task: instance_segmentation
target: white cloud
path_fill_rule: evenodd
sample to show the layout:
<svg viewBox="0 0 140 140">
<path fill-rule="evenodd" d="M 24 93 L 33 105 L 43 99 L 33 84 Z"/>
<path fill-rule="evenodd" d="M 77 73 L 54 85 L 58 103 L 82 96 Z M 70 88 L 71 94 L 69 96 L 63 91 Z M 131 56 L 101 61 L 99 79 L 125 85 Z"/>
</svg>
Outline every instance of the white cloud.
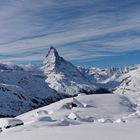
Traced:
<svg viewBox="0 0 140 140">
<path fill-rule="evenodd" d="M 73 0 L 69 1 L 59 0 L 60 1 L 52 0 L 30 0 L 14 1 L 10 0 L 5 2 L 1 3 L 0 12 L 0 52 L 1 60 L 20 61 L 34 61 L 41 60 L 44 56 L 47 50 L 51 45 L 56 46 L 60 52 L 66 59 L 71 60 L 86 61 L 86 59 L 98 58 L 107 56 L 112 55 L 119 52 L 124 52 L 131 51 L 140 50 L 139 43 L 140 25 L 139 11 L 140 4 L 135 0 L 130 0 L 120 3 L 119 1 L 114 4 L 107 0 L 94 1 L 90 0 L 86 1 L 82 0 Z M 136 31 L 139 34 L 133 35 L 132 33 Z M 118 36 L 113 37 L 109 35 L 115 35 L 118 34 Z M 9 55 L 9 57 L 1 57 L 5 55 Z"/>
</svg>

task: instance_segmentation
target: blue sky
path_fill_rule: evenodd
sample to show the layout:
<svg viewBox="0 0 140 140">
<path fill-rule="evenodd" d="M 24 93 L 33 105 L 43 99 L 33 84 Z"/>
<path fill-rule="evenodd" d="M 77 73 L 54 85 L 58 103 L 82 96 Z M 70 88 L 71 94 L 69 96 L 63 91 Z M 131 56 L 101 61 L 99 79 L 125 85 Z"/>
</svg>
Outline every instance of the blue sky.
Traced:
<svg viewBox="0 0 140 140">
<path fill-rule="evenodd" d="M 37 63 L 41 62 L 48 50 L 50 46 L 54 46 L 64 58 L 68 60 L 77 65 L 86 66 L 97 66 L 101 67 L 120 66 L 131 65 L 139 63 L 140 57 L 140 0 L 69 0 L 21 0 L 17 1 L 9 0 L 0 0 L 0 60 L 6 62 L 8 61 L 18 63 Z"/>
</svg>

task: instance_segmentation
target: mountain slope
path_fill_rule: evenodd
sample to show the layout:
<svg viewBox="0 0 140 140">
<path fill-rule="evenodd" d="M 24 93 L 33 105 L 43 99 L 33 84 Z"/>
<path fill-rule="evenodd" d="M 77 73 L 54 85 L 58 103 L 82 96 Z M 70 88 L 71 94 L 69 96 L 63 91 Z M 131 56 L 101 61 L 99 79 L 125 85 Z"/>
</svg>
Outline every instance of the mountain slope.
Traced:
<svg viewBox="0 0 140 140">
<path fill-rule="evenodd" d="M 138 66 L 137 65 L 136 69 L 132 70 L 125 74 L 121 76 L 120 76 L 118 80 L 121 81 L 122 81 L 120 85 L 116 88 L 114 92 L 118 94 L 123 94 L 127 96 L 133 100 L 133 101 L 139 105 L 140 105 L 140 67 Z"/>
<path fill-rule="evenodd" d="M 87 93 L 94 93 L 96 89 L 96 88 L 93 83 L 90 82 L 77 68 L 77 67 L 72 64 L 61 57 L 59 55 L 55 48 L 51 47 L 46 57 L 43 62 L 43 64 L 40 68 L 46 76 L 46 82 L 51 88 L 56 90 L 59 93 L 61 93 L 69 95 L 76 95 L 80 93 L 86 92 Z"/>
<path fill-rule="evenodd" d="M 56 93 L 56 91 L 48 87 L 48 86 L 45 82 L 45 77 L 35 72 L 26 71 L 18 66 L 16 68 L 16 69 L 9 68 L 10 66 L 5 64 L 3 68 L 3 64 L 0 64 L 0 116 L 16 116 L 20 114 L 39 107 L 46 105 L 59 100 L 63 98 L 64 97 Z"/>
</svg>

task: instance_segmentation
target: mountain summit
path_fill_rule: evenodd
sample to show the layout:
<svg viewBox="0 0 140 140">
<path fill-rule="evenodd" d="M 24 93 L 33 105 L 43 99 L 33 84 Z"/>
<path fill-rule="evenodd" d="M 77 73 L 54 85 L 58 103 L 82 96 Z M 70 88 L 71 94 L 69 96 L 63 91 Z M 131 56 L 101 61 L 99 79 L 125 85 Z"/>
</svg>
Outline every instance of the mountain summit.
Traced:
<svg viewBox="0 0 140 140">
<path fill-rule="evenodd" d="M 47 55 L 46 56 L 43 62 L 43 66 L 42 64 L 41 69 L 43 71 L 46 76 L 46 81 L 51 88 L 55 89 L 58 93 L 62 93 L 70 95 L 73 95 L 78 94 L 82 92 L 87 92 L 87 93 L 96 91 L 95 90 L 95 86 L 89 82 L 89 81 L 78 69 L 78 68 L 71 63 L 67 61 L 59 55 L 57 51 L 54 47 L 50 47 L 50 48 Z"/>
<path fill-rule="evenodd" d="M 56 72 L 56 73 L 62 70 L 58 70 L 62 68 L 59 67 L 64 67 L 62 66 L 66 64 L 66 61 L 61 57 L 59 55 L 57 51 L 54 47 L 50 47 L 50 48 L 43 62 L 43 68 L 46 74 L 47 73 Z"/>
<path fill-rule="evenodd" d="M 54 63 L 60 60 L 61 59 L 57 51 L 54 47 L 50 47 L 50 48 L 43 62 L 43 64 L 52 63 Z"/>
</svg>

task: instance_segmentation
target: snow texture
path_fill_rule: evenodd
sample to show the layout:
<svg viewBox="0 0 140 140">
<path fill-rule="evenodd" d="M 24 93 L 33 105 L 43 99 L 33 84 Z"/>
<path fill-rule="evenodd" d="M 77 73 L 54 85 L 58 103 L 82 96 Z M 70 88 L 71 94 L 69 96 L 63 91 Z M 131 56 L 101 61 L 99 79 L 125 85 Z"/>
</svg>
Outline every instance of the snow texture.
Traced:
<svg viewBox="0 0 140 140">
<path fill-rule="evenodd" d="M 95 139 L 102 140 L 132 140 L 132 139 L 139 140 L 140 119 L 139 121 L 140 114 L 138 108 L 127 98 L 125 96 L 112 94 L 105 94 L 99 95 L 82 95 L 74 98 L 64 99 L 60 101 L 44 107 L 31 111 L 16 117 L 16 119 L 21 120 L 25 124 L 23 125 L 8 129 L 3 129 L 0 135 L 0 139 L 5 140 L 32 140 L 30 139 L 36 140 L 40 139 L 44 140 L 46 139 L 53 140 L 57 139 L 66 140 L 64 139 L 71 140 L 71 139 L 78 140 L 84 140 L 86 139 L 91 140 Z M 2 119 L 3 121 L 7 121 L 7 119 Z"/>
</svg>

